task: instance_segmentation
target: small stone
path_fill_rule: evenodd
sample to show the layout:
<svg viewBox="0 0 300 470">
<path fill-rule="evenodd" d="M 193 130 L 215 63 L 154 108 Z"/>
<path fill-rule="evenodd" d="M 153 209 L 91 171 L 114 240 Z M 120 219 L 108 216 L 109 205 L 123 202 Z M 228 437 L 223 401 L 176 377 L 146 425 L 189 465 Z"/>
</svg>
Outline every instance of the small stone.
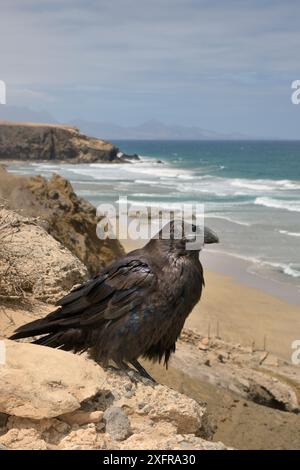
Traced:
<svg viewBox="0 0 300 470">
<path fill-rule="evenodd" d="M 114 406 L 110 406 L 104 413 L 103 418 L 106 424 L 106 431 L 114 440 L 121 441 L 126 439 L 131 433 L 130 422 L 127 416 L 121 408 Z"/>
<path fill-rule="evenodd" d="M 201 341 L 202 344 L 205 345 L 209 345 L 210 343 L 210 339 L 208 337 L 204 337 Z"/>
<path fill-rule="evenodd" d="M 209 349 L 209 346 L 200 342 L 198 345 L 198 349 L 205 351 Z"/>
<path fill-rule="evenodd" d="M 143 412 L 146 413 L 147 413 L 151 412 L 152 408 L 151 405 L 147 405 L 143 408 Z"/>
</svg>

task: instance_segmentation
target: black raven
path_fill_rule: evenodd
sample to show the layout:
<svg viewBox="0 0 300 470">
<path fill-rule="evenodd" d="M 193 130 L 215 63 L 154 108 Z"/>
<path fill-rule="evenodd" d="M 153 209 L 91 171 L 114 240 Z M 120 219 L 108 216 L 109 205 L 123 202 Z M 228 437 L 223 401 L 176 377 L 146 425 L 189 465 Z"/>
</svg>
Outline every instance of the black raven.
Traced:
<svg viewBox="0 0 300 470">
<path fill-rule="evenodd" d="M 182 235 L 180 239 L 175 237 L 174 221 L 169 224 L 170 228 L 170 235 L 168 239 L 162 236 L 162 230 L 157 238 L 153 238 L 141 249 L 134 250 L 122 258 L 114 262 L 104 269 L 96 276 L 73 290 L 57 303 L 58 308 L 44 318 L 26 324 L 17 329 L 11 339 L 41 336 L 32 343 L 75 352 L 82 352 L 92 348 L 94 358 L 106 368 L 111 360 L 123 370 L 128 370 L 129 363 L 145 377 L 152 379 L 138 361 L 139 356 L 155 361 L 163 360 L 167 368 L 170 356 L 175 350 L 175 343 L 180 334 L 187 317 L 200 298 L 204 282 L 202 265 L 199 260 L 199 248 L 190 251 L 186 245 L 190 239 L 190 235 Z M 214 232 L 204 227 L 204 243 L 216 243 L 219 239 Z"/>
</svg>

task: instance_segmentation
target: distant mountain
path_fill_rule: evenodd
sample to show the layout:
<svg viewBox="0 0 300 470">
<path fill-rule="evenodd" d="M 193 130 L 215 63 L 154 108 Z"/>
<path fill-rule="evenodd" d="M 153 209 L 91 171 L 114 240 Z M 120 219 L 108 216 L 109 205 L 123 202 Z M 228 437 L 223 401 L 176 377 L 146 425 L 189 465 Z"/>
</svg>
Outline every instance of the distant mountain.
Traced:
<svg viewBox="0 0 300 470">
<path fill-rule="evenodd" d="M 137 126 L 122 126 L 111 123 L 103 122 L 98 122 L 88 121 L 80 119 L 76 119 L 68 123 L 78 127 L 85 133 L 96 137 L 113 140 L 123 139 L 160 140 L 220 140 L 224 139 L 228 140 L 239 139 L 251 139 L 251 137 L 240 134 L 223 134 L 208 130 L 193 126 L 191 127 L 176 125 L 168 125 L 156 120 L 151 120 Z"/>
<path fill-rule="evenodd" d="M 252 139 L 252 137 L 240 134 L 226 134 L 220 133 L 194 126 L 169 125 L 157 120 L 150 120 L 136 126 L 123 126 L 107 122 L 98 122 L 90 121 L 78 118 L 73 120 L 68 123 L 62 123 L 79 127 L 82 132 L 88 135 L 102 139 L 113 140 L 131 139 L 150 140 L 224 140 Z M 56 124 L 61 123 L 47 111 L 36 111 L 26 107 L 21 107 L 5 105 L 0 105 L 0 121 L 28 122 L 33 123 Z"/>
<path fill-rule="evenodd" d="M 46 111 L 35 111 L 29 108 L 25 107 L 21 107 L 5 105 L 0 105 L 0 120 L 5 121 L 25 122 L 40 123 L 58 123 L 52 115 Z"/>
</svg>

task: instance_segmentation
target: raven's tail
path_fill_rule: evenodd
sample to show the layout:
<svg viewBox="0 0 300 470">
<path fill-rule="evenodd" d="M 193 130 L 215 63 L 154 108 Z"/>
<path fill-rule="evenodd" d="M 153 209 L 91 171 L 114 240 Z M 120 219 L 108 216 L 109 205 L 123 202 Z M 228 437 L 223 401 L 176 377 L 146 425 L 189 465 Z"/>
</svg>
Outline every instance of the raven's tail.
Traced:
<svg viewBox="0 0 300 470">
<path fill-rule="evenodd" d="M 13 340 L 31 337 L 32 336 L 37 336 L 42 335 L 48 333 L 53 333 L 59 327 L 55 323 L 51 323 L 47 321 L 47 316 L 43 319 L 39 319 L 26 324 L 21 326 L 22 327 L 17 328 L 15 332 L 9 339 Z"/>
<path fill-rule="evenodd" d="M 69 319 L 63 322 L 59 319 L 56 319 L 58 311 L 55 311 L 48 315 L 44 318 L 33 321 L 18 328 L 15 332 L 9 339 L 14 340 L 39 336 L 39 338 L 32 341 L 33 344 L 37 344 L 54 348 L 59 348 L 68 351 L 81 352 L 85 351 L 89 332 L 81 328 L 76 327 L 74 324 L 74 319 Z"/>
</svg>

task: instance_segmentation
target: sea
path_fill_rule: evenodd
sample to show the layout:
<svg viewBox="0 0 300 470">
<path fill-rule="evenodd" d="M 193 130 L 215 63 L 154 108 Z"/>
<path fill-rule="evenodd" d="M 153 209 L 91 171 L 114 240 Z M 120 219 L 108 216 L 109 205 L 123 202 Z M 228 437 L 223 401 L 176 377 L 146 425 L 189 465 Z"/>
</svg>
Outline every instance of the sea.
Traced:
<svg viewBox="0 0 300 470">
<path fill-rule="evenodd" d="M 9 170 L 21 174 L 41 174 L 48 178 L 54 173 L 59 173 L 70 180 L 76 192 L 96 206 L 103 203 L 116 202 L 120 196 L 125 196 L 136 205 L 146 206 L 159 204 L 168 207 L 172 203 L 197 203 L 204 204 L 205 224 L 216 231 L 220 238 L 220 244 L 207 248 L 212 251 L 225 253 L 249 261 L 249 270 L 259 276 L 293 284 L 300 290 L 300 141 L 127 141 L 114 142 L 124 153 L 140 155 L 141 160 L 136 163 L 114 164 L 81 164 L 77 165 L 44 163 L 10 165 Z"/>
</svg>

